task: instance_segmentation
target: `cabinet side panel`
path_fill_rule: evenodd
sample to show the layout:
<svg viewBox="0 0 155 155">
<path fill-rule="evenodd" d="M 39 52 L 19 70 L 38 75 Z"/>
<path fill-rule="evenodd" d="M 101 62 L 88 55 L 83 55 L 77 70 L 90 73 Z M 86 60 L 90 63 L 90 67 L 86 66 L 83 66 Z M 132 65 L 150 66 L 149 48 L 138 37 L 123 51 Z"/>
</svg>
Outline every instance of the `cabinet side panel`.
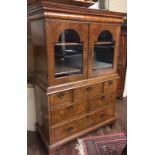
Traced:
<svg viewBox="0 0 155 155">
<path fill-rule="evenodd" d="M 127 63 L 127 33 L 126 31 L 122 31 L 120 36 L 120 40 L 119 53 L 119 57 L 117 67 L 117 73 L 119 74 L 120 78 L 118 84 L 118 89 L 117 96 L 119 97 L 123 97 L 123 93 L 125 80 L 126 71 Z"/>
<path fill-rule="evenodd" d="M 31 25 L 32 39 L 33 46 L 34 52 L 34 64 L 35 76 L 40 79 L 43 83 L 47 85 L 48 81 L 47 68 L 48 68 L 47 63 L 47 54 L 45 40 L 45 29 L 44 31 L 45 27 L 44 20 L 38 20 L 40 21 L 36 20 L 38 21 L 31 21 Z"/>
<path fill-rule="evenodd" d="M 41 130 L 44 135 L 43 135 L 46 139 L 48 142 L 49 144 L 49 122 L 48 118 L 49 120 L 48 115 L 48 97 L 45 92 L 42 89 L 41 90 L 39 86 L 35 85 L 35 98 L 36 104 L 35 102 L 36 106 L 36 114 L 37 122 L 39 125 Z"/>
</svg>

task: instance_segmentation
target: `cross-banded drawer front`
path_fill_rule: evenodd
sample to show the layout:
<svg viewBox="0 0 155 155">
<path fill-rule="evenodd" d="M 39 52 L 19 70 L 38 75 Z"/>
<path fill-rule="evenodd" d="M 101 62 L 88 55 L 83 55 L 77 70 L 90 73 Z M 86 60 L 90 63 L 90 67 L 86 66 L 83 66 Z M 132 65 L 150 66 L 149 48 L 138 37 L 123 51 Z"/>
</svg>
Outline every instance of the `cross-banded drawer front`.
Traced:
<svg viewBox="0 0 155 155">
<path fill-rule="evenodd" d="M 71 103 L 72 101 L 72 90 L 68 90 L 70 91 L 65 91 L 53 94 L 50 96 L 51 103 L 51 107 L 56 106 L 67 103 Z"/>
<path fill-rule="evenodd" d="M 54 142 L 58 141 L 62 139 L 72 135 L 92 126 L 102 122 L 112 117 L 113 115 L 114 117 L 114 112 L 113 108 L 109 108 L 107 109 L 103 109 L 99 111 L 93 113 L 85 116 L 79 119 L 74 120 L 70 122 L 56 127 L 52 129 L 54 136 Z"/>
<path fill-rule="evenodd" d="M 61 122 L 72 119 L 76 117 L 77 117 L 81 116 L 87 113 L 88 109 L 88 105 L 86 101 L 84 101 L 76 104 L 72 104 L 67 106 L 63 106 L 63 107 L 51 110 L 51 113 L 52 125 L 54 125 Z"/>
</svg>

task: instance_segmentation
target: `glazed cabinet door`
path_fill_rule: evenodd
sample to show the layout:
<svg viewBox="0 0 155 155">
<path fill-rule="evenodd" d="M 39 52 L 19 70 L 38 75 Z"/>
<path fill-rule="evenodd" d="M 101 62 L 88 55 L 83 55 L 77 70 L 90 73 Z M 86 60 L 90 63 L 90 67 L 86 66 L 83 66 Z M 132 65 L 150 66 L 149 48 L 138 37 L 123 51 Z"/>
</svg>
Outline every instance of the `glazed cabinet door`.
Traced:
<svg viewBox="0 0 155 155">
<path fill-rule="evenodd" d="M 49 84 L 57 84 L 74 81 L 83 79 L 87 78 L 87 65 L 88 45 L 88 25 L 83 23 L 79 23 L 66 21 L 50 20 L 46 23 L 46 34 L 48 53 L 48 76 Z"/>
<path fill-rule="evenodd" d="M 89 37 L 89 62 L 88 73 L 89 77 L 93 77 L 98 76 L 109 74 L 116 72 L 117 61 L 118 57 L 118 52 L 119 38 L 120 28 L 118 25 L 106 24 L 90 24 Z"/>
</svg>

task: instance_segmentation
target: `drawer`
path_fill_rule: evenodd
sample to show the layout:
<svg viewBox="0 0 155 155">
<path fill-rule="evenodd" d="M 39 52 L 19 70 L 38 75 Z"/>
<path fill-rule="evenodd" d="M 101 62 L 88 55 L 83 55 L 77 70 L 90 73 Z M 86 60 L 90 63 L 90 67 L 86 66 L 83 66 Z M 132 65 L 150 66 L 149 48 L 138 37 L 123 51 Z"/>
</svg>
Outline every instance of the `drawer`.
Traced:
<svg viewBox="0 0 155 155">
<path fill-rule="evenodd" d="M 89 101 L 89 109 L 90 113 L 92 111 L 98 110 L 97 109 L 106 107 L 107 106 L 109 102 L 107 102 L 107 98 L 109 97 L 102 95 L 104 96 L 97 97 L 90 100 Z"/>
<path fill-rule="evenodd" d="M 98 83 L 100 84 L 97 84 L 90 86 L 89 97 L 94 97 L 99 95 L 103 95 L 104 91 L 104 87 L 103 83 Z"/>
<path fill-rule="evenodd" d="M 83 88 L 78 88 L 73 90 L 73 102 L 78 102 L 82 100 L 87 100 L 88 96 L 88 87 L 81 87 Z"/>
<path fill-rule="evenodd" d="M 104 83 L 104 94 L 109 94 L 116 91 L 118 82 L 118 80 L 110 80 L 105 82 Z"/>
<path fill-rule="evenodd" d="M 58 141 L 64 138 L 68 137 L 77 132 L 77 122 L 75 121 L 71 121 L 73 122 L 67 123 L 58 127 L 52 129 L 52 130 L 54 137 L 54 142 Z"/>
<path fill-rule="evenodd" d="M 94 114 L 93 119 L 94 124 L 96 124 L 101 123 L 101 122 L 106 120 L 114 116 L 114 109 L 112 106 L 111 108 L 107 108 L 100 111 Z"/>
<path fill-rule="evenodd" d="M 94 98 L 90 100 L 89 101 L 89 111 L 91 112 L 97 110 L 97 109 L 106 108 L 106 107 L 111 105 L 115 103 L 116 97 L 116 96 L 112 94 L 113 95 L 103 95 L 99 97 Z"/>
<path fill-rule="evenodd" d="M 51 115 L 52 125 L 68 120 L 72 119 L 79 116 L 86 114 L 88 111 L 88 105 L 87 101 L 83 101 L 83 102 L 78 103 L 65 106 L 61 108 L 56 108 L 58 109 L 51 110 Z"/>
<path fill-rule="evenodd" d="M 88 98 L 96 96 L 101 95 L 104 93 L 104 88 L 103 83 L 98 83 L 100 84 L 96 84 L 80 88 L 74 89 L 73 92 L 73 101 L 76 102 L 80 101 L 81 100 L 87 100 Z"/>
<path fill-rule="evenodd" d="M 68 123 L 58 126 L 52 129 L 52 131 L 54 135 L 54 142 L 58 141 L 65 138 L 77 133 L 85 129 L 97 124 L 110 118 L 113 116 L 114 116 L 114 110 L 111 108 L 107 108 L 109 109 L 105 109 L 95 112 L 94 113 L 83 117 L 77 120 L 72 121 Z"/>
<path fill-rule="evenodd" d="M 50 96 L 50 102 L 52 107 L 55 106 L 67 103 L 71 103 L 72 101 L 72 90 L 68 90 L 70 91 L 65 91 L 53 94 Z"/>
</svg>

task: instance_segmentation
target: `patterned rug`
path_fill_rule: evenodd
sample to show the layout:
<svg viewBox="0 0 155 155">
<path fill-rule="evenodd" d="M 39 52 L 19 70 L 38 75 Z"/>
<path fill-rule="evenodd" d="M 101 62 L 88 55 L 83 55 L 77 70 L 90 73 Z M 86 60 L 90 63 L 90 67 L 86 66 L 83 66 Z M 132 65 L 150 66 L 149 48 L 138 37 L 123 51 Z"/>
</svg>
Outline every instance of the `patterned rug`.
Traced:
<svg viewBox="0 0 155 155">
<path fill-rule="evenodd" d="M 79 150 L 79 154 L 82 155 L 121 155 L 123 150 L 127 144 L 127 141 L 126 134 L 122 133 L 118 133 L 114 134 L 106 135 L 102 136 L 88 137 L 80 139 L 78 141 L 77 149 Z"/>
</svg>

